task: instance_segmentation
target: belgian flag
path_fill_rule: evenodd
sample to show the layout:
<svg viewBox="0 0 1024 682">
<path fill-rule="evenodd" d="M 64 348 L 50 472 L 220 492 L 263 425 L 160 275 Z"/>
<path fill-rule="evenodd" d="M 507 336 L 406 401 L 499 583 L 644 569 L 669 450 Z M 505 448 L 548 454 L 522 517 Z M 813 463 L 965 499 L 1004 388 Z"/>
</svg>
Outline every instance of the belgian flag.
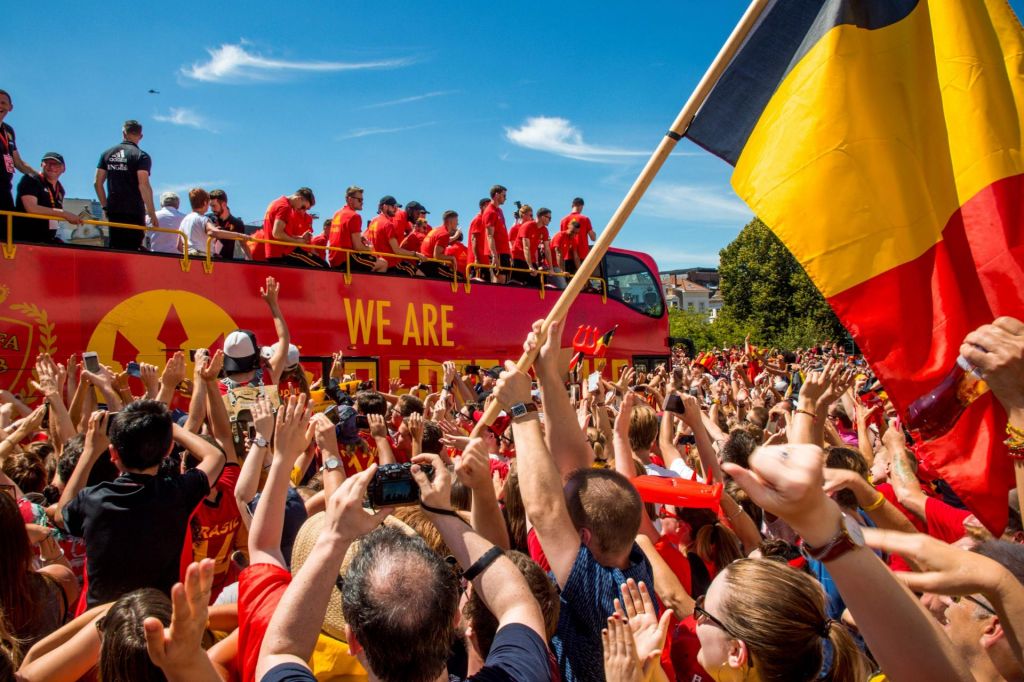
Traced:
<svg viewBox="0 0 1024 682">
<path fill-rule="evenodd" d="M 965 334 L 1002 315 L 1021 317 L 1024 310 L 1024 154 L 1022 150 L 1024 31 L 1005 0 L 778 0 L 770 2 L 697 115 L 686 136 L 734 166 L 731 182 L 736 192 L 790 249 L 859 344 L 900 411 L 936 385 L 953 364 Z M 990 393 L 973 404 L 945 437 L 923 444 L 918 454 L 937 469 L 988 528 L 1001 532 L 1007 517 L 1007 491 L 1014 486 L 1011 462 L 1002 443 L 1005 415 Z"/>
</svg>

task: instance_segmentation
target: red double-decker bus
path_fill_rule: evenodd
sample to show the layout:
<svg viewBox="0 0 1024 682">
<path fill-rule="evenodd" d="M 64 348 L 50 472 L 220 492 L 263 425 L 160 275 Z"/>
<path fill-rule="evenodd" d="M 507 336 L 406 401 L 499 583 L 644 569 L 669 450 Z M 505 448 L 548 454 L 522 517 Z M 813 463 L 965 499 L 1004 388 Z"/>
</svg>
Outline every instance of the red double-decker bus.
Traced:
<svg viewBox="0 0 1024 682">
<path fill-rule="evenodd" d="M 0 386 L 18 394 L 30 393 L 28 384 L 36 354 L 47 352 L 62 361 L 72 352 L 97 351 L 102 361 L 119 371 L 132 360 L 162 365 L 175 351 L 220 347 L 226 334 L 236 328 L 252 329 L 264 345 L 276 340 L 271 318 L 257 293 L 269 274 L 281 283 L 280 303 L 305 366 L 327 365 L 333 351 L 345 351 L 347 371 L 380 383 L 397 376 L 408 386 L 423 383 L 437 387 L 441 361 L 489 367 L 520 355 L 522 342 L 531 322 L 546 315 L 559 293 L 556 289 L 352 273 L 238 261 L 205 261 L 174 255 L 118 252 L 79 246 L 7 244 L 0 266 Z M 666 310 L 654 260 L 644 253 L 615 249 L 607 254 L 589 289 L 575 301 L 565 326 L 563 346 L 568 347 L 579 324 L 595 327 L 602 333 L 618 324 L 618 331 L 602 363 L 606 376 L 613 377 L 625 363 L 646 367 L 668 359 L 668 330 Z M 592 371 L 589 357 L 583 371 Z"/>
</svg>

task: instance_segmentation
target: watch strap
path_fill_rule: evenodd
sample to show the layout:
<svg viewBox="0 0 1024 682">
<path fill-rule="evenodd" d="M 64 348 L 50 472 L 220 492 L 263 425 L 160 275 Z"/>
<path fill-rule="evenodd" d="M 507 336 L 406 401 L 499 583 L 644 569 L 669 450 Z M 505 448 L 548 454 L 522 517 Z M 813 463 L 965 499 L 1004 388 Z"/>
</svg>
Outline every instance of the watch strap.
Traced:
<svg viewBox="0 0 1024 682">
<path fill-rule="evenodd" d="M 819 548 L 812 547 L 805 543 L 802 544 L 801 551 L 806 556 L 817 561 L 825 563 L 836 560 L 847 553 L 859 547 L 846 528 L 844 523 L 837 534 L 824 545 Z"/>
<path fill-rule="evenodd" d="M 532 401 L 527 403 L 518 403 L 510 407 L 510 412 L 522 412 L 518 415 L 513 414 L 513 420 L 524 418 L 530 415 L 530 413 L 538 413 L 539 411 L 536 405 Z"/>
</svg>

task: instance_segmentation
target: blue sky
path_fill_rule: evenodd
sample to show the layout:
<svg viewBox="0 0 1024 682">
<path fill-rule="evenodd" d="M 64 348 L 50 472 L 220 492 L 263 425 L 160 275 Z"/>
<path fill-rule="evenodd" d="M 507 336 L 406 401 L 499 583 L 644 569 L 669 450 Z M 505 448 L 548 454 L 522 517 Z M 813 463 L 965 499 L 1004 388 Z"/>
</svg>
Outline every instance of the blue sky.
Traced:
<svg viewBox="0 0 1024 682">
<path fill-rule="evenodd" d="M 63 181 L 69 196 L 92 197 L 93 169 L 102 150 L 119 140 L 122 121 L 137 117 L 146 128 L 142 147 L 153 156 L 153 188 L 184 193 L 192 186 L 226 189 L 234 213 L 249 222 L 260 219 L 267 202 L 304 184 L 315 189 L 318 213 L 325 218 L 342 205 L 345 186 L 356 183 L 366 189 L 368 214 L 384 193 L 426 204 L 435 223 L 446 208 L 459 210 L 464 228 L 492 183 L 509 186 L 509 199 L 552 208 L 556 218 L 567 213 L 572 196 L 583 196 L 596 229 L 604 226 L 746 6 L 733 0 L 631 3 L 537 2 L 502 3 L 322 2 L 283 6 L 263 0 L 240 3 L 199 3 L 185 0 L 173 3 L 62 2 L 40 7 L 18 4 L 5 10 L 5 48 L 0 55 L 0 87 L 12 93 L 15 109 L 6 119 L 17 131 L 22 157 L 34 165 L 45 150 L 63 152 L 69 167 Z M 718 252 L 750 218 L 750 211 L 731 193 L 728 165 L 685 141 L 680 143 L 617 240 L 617 245 L 651 252 L 662 268 L 716 264 Z M 1019 14 L 1024 0 L 1011 0 Z"/>
</svg>

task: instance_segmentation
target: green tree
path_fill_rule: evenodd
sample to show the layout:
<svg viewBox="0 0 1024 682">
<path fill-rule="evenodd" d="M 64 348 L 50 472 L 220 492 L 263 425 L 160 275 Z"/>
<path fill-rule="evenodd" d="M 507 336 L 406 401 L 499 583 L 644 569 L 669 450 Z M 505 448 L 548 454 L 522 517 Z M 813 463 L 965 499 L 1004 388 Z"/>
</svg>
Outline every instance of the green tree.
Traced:
<svg viewBox="0 0 1024 682">
<path fill-rule="evenodd" d="M 830 307 L 792 254 L 760 219 L 754 218 L 729 245 L 720 251 L 720 291 L 725 303 L 720 315 L 723 328 L 733 325 L 737 328 L 751 331 L 751 338 L 758 344 L 789 348 L 808 345 L 828 339 L 837 340 L 845 337 L 845 331 Z"/>
</svg>

